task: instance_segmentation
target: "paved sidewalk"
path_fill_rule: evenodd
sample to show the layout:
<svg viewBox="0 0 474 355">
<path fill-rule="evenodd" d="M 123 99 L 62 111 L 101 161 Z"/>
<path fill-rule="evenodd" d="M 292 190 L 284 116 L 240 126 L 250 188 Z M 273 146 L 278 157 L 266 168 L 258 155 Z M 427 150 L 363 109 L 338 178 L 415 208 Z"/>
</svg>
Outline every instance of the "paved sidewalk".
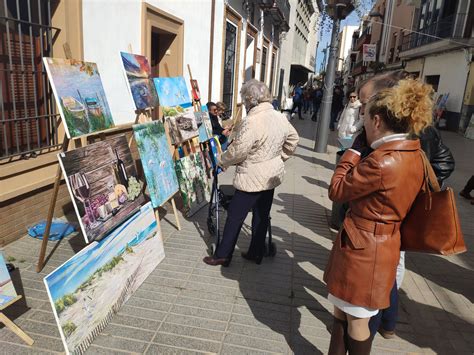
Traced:
<svg viewBox="0 0 474 355">
<path fill-rule="evenodd" d="M 230 268 L 210 267 L 201 262 L 211 239 L 206 226 L 207 208 L 186 221 L 182 218 L 183 231 L 177 231 L 172 224 L 175 218 L 168 213 L 162 221 L 166 258 L 124 306 L 89 349 L 88 354 L 152 353 L 161 354 L 211 353 L 232 354 L 255 354 L 278 353 L 312 354 L 327 353 L 330 338 L 326 328 L 331 322 L 330 305 L 327 301 L 322 276 L 335 233 L 328 226 L 331 204 L 327 197 L 327 188 L 334 166 L 336 148 L 331 146 L 328 154 L 313 153 L 315 122 L 292 120 L 302 137 L 294 158 L 287 162 L 285 182 L 276 190 L 272 214 L 273 235 L 278 249 L 277 257 L 265 259 L 260 267 L 241 258 L 240 251 L 248 248 L 248 220 Z M 408 353 L 472 354 L 474 350 L 474 241 L 474 206 L 459 199 L 458 204 L 469 252 L 449 258 L 411 254 L 407 256 L 407 270 L 401 293 L 401 312 L 396 339 L 386 340 L 377 335 L 373 349 L 373 354 Z M 9 308 L 7 313 L 16 318 L 16 322 L 36 340 L 30 349 L 6 329 L 0 329 L 0 354 L 35 354 L 64 351 L 43 283 L 42 278 L 83 247 L 82 236 L 76 235 L 58 244 L 50 243 L 50 248 L 56 248 L 43 272 L 38 275 L 34 269 L 40 242 L 27 237 L 7 246 L 5 254 L 16 259 L 13 263 L 20 268 L 14 274 L 18 292 L 25 294 L 26 304 Z M 449 182 L 457 192 L 473 172 L 474 142 L 452 133 L 445 133 L 444 138 L 455 154 L 458 168 Z M 230 182 L 230 170 L 222 180 Z M 336 141 L 333 134 L 329 143 Z"/>
</svg>

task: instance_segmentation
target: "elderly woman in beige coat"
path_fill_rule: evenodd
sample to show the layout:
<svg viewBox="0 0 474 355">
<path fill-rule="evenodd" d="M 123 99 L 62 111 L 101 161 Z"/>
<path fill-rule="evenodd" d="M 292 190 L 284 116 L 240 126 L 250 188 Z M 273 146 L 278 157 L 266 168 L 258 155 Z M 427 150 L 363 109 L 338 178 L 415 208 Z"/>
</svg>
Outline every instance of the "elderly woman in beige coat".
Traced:
<svg viewBox="0 0 474 355">
<path fill-rule="evenodd" d="M 233 183 L 236 191 L 228 209 L 228 214 L 224 229 L 222 240 L 216 250 L 214 256 L 205 257 L 203 261 L 210 265 L 229 265 L 243 223 L 249 211 L 253 210 L 252 225 L 252 238 L 248 252 L 241 255 L 246 259 L 254 261 L 260 265 L 263 256 L 269 216 L 273 200 L 274 190 L 282 181 L 284 173 L 284 163 L 295 150 L 299 139 L 297 132 L 284 116 L 280 112 L 275 111 L 271 103 L 272 98 L 268 87 L 262 82 L 252 79 L 243 85 L 241 92 L 242 99 L 248 114 L 235 129 L 235 138 L 224 153 L 219 158 L 219 165 L 225 168 L 235 165 L 236 171 Z"/>
</svg>

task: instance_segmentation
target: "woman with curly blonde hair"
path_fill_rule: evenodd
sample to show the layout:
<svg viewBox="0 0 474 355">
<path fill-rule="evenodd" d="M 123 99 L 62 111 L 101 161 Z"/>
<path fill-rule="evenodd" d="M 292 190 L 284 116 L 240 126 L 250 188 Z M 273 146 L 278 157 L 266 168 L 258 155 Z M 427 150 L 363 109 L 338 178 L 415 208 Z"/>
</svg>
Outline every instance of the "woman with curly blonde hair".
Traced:
<svg viewBox="0 0 474 355">
<path fill-rule="evenodd" d="M 390 305 L 389 295 L 394 283 L 400 255 L 400 226 L 421 188 L 424 174 L 420 142 L 409 138 L 417 135 L 431 123 L 432 87 L 412 79 L 404 79 L 392 88 L 367 96 L 363 89 L 359 93 L 361 98 L 365 132 L 356 138 L 352 147 L 342 157 L 331 180 L 329 194 L 330 200 L 349 204 L 349 209 L 332 249 L 324 277 L 329 293 L 328 299 L 334 306 L 334 324 L 332 330 L 329 354 L 370 354 L 372 340 L 368 324 L 371 317 Z"/>
</svg>

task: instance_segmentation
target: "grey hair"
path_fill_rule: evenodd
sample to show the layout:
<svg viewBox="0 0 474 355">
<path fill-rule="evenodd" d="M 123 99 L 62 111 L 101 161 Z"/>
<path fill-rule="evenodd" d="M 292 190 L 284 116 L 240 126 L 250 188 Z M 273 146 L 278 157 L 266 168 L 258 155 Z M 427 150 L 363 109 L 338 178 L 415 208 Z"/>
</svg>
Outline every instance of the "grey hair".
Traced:
<svg viewBox="0 0 474 355">
<path fill-rule="evenodd" d="M 271 102 L 272 98 L 269 88 L 262 82 L 255 79 L 251 79 L 243 84 L 240 92 L 242 100 L 247 110 L 249 110 L 254 107 L 261 103 L 266 102 Z"/>
</svg>

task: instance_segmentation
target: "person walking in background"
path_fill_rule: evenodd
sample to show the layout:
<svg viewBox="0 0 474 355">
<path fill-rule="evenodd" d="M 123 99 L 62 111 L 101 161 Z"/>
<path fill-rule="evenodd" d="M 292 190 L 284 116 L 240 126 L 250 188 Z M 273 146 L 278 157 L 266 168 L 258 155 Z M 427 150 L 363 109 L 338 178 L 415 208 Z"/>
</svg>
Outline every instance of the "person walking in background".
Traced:
<svg viewBox="0 0 474 355">
<path fill-rule="evenodd" d="M 333 95 L 331 108 L 331 112 L 330 131 L 334 131 L 337 120 L 339 114 L 343 108 L 343 100 L 344 96 L 343 92 L 340 88 L 336 86 L 334 90 Z"/>
<path fill-rule="evenodd" d="M 431 86 L 412 79 L 404 79 L 396 86 L 369 96 L 363 87 L 360 92 L 365 132 L 357 136 L 351 149 L 345 152 L 335 170 L 329 189 L 329 199 L 342 203 L 348 202 L 350 208 L 332 249 L 324 275 L 329 292 L 328 298 L 334 305 L 334 322 L 331 335 L 329 354 L 369 354 L 372 342 L 369 326 L 369 319 L 390 304 L 389 297 L 396 275 L 396 269 L 400 255 L 400 226 L 420 190 L 424 176 L 424 171 L 420 141 L 409 139 L 410 134 L 419 134 L 432 120 Z M 373 150 L 365 159 L 361 159 L 369 149 Z"/>
<path fill-rule="evenodd" d="M 342 113 L 337 126 L 339 138 L 352 138 L 353 134 L 363 127 L 363 120 L 359 120 L 359 110 L 361 105 L 360 101 L 358 101 L 356 92 L 352 92 L 349 96 L 349 101 L 345 107 Z"/>
<path fill-rule="evenodd" d="M 303 93 L 303 99 L 304 101 L 303 112 L 306 114 L 309 110 L 311 114 L 311 93 L 312 89 L 311 87 L 307 85 Z"/>
<path fill-rule="evenodd" d="M 317 116 L 320 108 L 323 96 L 323 92 L 321 88 L 320 87 L 316 87 L 312 94 L 313 106 L 313 113 L 311 118 L 314 122 L 315 121 L 317 120 Z"/>
<path fill-rule="evenodd" d="M 474 189 L 474 174 L 468 181 L 465 186 L 463 190 L 460 192 L 460 196 L 461 196 L 471 201 L 471 205 L 474 205 L 474 197 L 470 194 Z"/>
<path fill-rule="evenodd" d="M 253 210 L 252 223 L 252 238 L 248 252 L 242 253 L 242 257 L 260 264 L 262 260 L 265 248 L 265 240 L 268 228 L 269 215 L 273 200 L 274 190 L 282 181 L 284 173 L 284 163 L 295 150 L 299 139 L 297 132 L 289 122 L 284 115 L 274 110 L 271 104 L 271 95 L 267 86 L 262 82 L 252 79 L 243 85 L 241 91 L 242 100 L 248 112 L 246 119 L 236 129 L 235 137 L 232 143 L 224 153 L 218 157 L 218 164 L 225 168 L 236 164 L 236 170 L 233 184 L 236 190 L 229 206 L 222 239 L 218 246 L 214 255 L 205 257 L 203 261 L 207 264 L 215 266 L 219 265 L 226 266 L 230 264 L 235 247 L 242 225 L 250 210 Z"/>
<path fill-rule="evenodd" d="M 301 83 L 298 83 L 295 88 L 294 90 L 293 99 L 293 107 L 291 113 L 292 116 L 297 109 L 298 111 L 298 115 L 299 119 L 303 119 L 301 113 L 303 102 L 303 91 L 301 87 Z"/>
</svg>

